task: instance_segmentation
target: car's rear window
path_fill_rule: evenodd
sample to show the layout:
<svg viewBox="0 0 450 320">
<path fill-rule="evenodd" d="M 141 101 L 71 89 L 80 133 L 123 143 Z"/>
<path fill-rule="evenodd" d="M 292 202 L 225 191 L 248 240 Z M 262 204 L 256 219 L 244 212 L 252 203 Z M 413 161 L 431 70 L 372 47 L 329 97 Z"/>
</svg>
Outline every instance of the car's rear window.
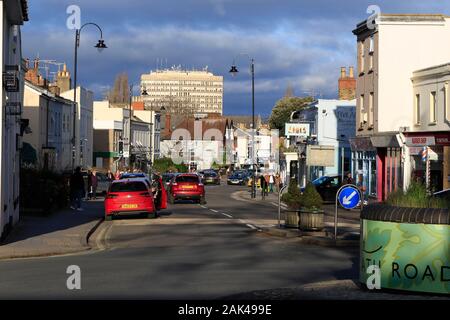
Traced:
<svg viewBox="0 0 450 320">
<path fill-rule="evenodd" d="M 131 181 L 129 182 L 122 182 L 112 183 L 110 191 L 113 192 L 132 192 L 147 191 L 147 185 L 140 181 Z"/>
<path fill-rule="evenodd" d="M 198 177 L 196 176 L 177 176 L 176 178 L 176 182 L 178 183 L 187 182 L 198 183 L 199 181 Z"/>
<path fill-rule="evenodd" d="M 218 175 L 215 173 L 207 173 L 203 176 L 208 177 L 215 177 Z"/>
</svg>

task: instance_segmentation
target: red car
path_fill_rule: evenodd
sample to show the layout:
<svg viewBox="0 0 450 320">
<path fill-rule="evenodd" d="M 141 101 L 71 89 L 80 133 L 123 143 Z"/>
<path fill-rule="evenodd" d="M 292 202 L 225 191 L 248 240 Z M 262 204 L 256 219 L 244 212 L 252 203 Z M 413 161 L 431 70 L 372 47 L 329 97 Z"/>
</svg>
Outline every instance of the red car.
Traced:
<svg viewBox="0 0 450 320">
<path fill-rule="evenodd" d="M 166 208 L 166 194 L 160 178 L 153 181 L 152 186 L 147 178 L 133 178 L 113 181 L 110 186 L 106 195 L 104 204 L 105 208 L 105 220 L 112 220 L 113 216 L 128 215 L 133 215 L 144 214 L 149 218 L 157 218 L 157 210 Z"/>
<path fill-rule="evenodd" d="M 176 200 L 192 200 L 197 201 L 201 204 L 206 204 L 205 195 L 205 189 L 200 177 L 196 174 L 179 174 L 172 179 L 170 184 L 168 188 L 168 197 L 169 203 L 174 204 Z"/>
</svg>

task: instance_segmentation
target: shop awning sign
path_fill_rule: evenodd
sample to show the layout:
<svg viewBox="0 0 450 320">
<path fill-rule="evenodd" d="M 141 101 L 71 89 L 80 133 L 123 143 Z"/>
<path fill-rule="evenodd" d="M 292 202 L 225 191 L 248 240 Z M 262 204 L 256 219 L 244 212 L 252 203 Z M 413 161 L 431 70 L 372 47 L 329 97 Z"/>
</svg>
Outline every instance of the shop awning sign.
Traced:
<svg viewBox="0 0 450 320">
<path fill-rule="evenodd" d="M 418 136 L 414 137 L 407 137 L 406 140 L 406 145 L 410 147 L 422 147 L 426 146 L 435 145 L 435 137 L 433 136 Z"/>
</svg>

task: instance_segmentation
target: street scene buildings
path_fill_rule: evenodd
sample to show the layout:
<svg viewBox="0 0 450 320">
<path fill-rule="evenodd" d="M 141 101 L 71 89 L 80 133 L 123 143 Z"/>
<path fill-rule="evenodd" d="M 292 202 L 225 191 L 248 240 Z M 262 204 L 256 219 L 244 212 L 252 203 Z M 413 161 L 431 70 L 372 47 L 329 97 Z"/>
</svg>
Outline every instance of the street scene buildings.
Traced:
<svg viewBox="0 0 450 320">
<path fill-rule="evenodd" d="M 384 8 L 353 1 L 342 1 L 343 17 L 321 4 L 304 1 L 283 4 L 283 9 L 267 0 L 257 4 L 257 15 L 245 0 L 180 2 L 176 7 L 159 0 L 151 1 L 152 13 L 136 10 L 127 3 L 111 0 L 108 6 L 99 2 L 74 1 L 72 5 L 46 0 L 0 0 L 2 22 L 0 26 L 2 83 L 0 132 L 0 299 L 75 299 L 262 300 L 349 299 L 353 300 L 448 299 L 450 292 L 450 41 L 450 6 L 437 1 L 401 3 L 389 1 Z"/>
</svg>

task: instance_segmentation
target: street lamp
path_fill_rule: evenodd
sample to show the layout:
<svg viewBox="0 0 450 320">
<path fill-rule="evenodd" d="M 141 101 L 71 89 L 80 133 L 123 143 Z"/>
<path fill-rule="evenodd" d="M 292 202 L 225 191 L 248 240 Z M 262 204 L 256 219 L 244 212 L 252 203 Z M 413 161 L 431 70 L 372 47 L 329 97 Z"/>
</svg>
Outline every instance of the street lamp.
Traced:
<svg viewBox="0 0 450 320">
<path fill-rule="evenodd" d="M 256 180 L 255 159 L 255 154 L 254 156 L 255 150 L 254 146 L 255 144 L 255 103 L 254 76 L 255 72 L 254 67 L 254 59 L 249 56 L 247 53 L 242 53 L 236 56 L 231 67 L 230 72 L 232 76 L 236 76 L 238 72 L 237 66 L 235 62 L 239 56 L 245 56 L 249 59 L 251 63 L 250 68 L 251 66 L 252 86 L 252 153 L 251 157 L 253 173 L 252 186 L 251 197 L 256 199 L 256 183 L 255 178 Z"/>
<path fill-rule="evenodd" d="M 72 164 L 72 171 L 75 167 L 76 149 L 76 127 L 77 99 L 77 78 L 78 56 L 78 49 L 80 45 L 80 38 L 82 29 L 87 26 L 90 25 L 97 27 L 100 32 L 100 38 L 97 43 L 94 47 L 101 53 L 107 47 L 104 42 L 102 29 L 95 23 L 90 22 L 84 24 L 78 29 L 76 29 L 75 41 L 74 58 L 74 96 L 73 100 L 74 104 L 73 119 L 73 137 L 72 141 L 73 145 Z"/>
</svg>

